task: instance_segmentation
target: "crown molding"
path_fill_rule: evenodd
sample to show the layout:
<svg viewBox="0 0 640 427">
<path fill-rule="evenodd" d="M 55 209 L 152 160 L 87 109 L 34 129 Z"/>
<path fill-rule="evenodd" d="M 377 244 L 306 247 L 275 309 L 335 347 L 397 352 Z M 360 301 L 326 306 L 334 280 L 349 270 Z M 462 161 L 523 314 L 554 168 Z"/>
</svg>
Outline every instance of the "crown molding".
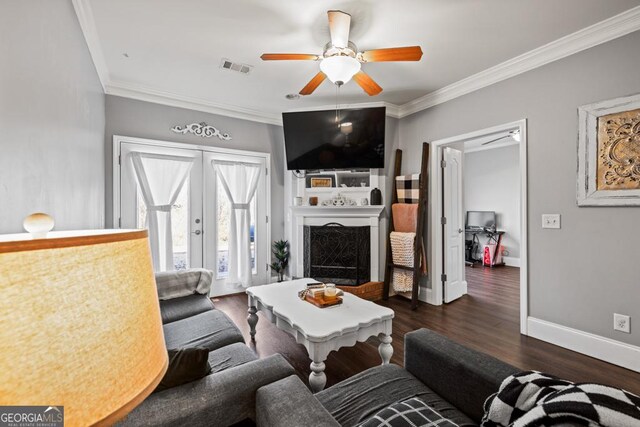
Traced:
<svg viewBox="0 0 640 427">
<path fill-rule="evenodd" d="M 176 107 L 194 110 L 235 118 L 264 123 L 282 126 L 282 120 L 280 113 L 269 113 L 237 106 L 233 106 L 225 104 L 215 103 L 204 99 L 186 96 L 147 87 L 141 85 L 112 81 L 105 87 L 105 93 L 111 95 Z"/>
<path fill-rule="evenodd" d="M 97 31 L 91 6 L 89 0 L 72 0 L 72 4 L 78 19 L 80 27 L 88 47 L 89 52 L 103 89 L 106 93 L 106 88 L 109 83 L 109 73 Z"/>
<path fill-rule="evenodd" d="M 537 48 L 428 94 L 400 106 L 400 118 L 410 115 L 475 91 L 577 53 L 636 31 L 640 29 L 640 6 L 638 6 Z"/>
</svg>

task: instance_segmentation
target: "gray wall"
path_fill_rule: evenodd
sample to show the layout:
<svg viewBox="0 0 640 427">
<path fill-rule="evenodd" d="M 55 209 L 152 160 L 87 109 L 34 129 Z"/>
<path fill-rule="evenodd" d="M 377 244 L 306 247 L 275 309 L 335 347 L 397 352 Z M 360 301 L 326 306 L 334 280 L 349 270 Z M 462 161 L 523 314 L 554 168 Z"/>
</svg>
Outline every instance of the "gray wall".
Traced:
<svg viewBox="0 0 640 427">
<path fill-rule="evenodd" d="M 392 118 L 387 116 L 385 124 L 385 169 L 379 173 L 384 174 L 384 188 L 382 189 L 385 206 L 385 209 L 381 216 L 380 225 L 379 260 L 379 273 L 381 282 L 384 278 L 386 259 L 386 251 L 388 236 L 388 222 L 392 197 L 393 187 L 393 172 L 395 161 L 395 150 L 400 148 L 399 132 L 400 126 L 399 127 L 400 119 Z M 414 171 L 406 169 L 403 173 L 414 173 L 420 170 Z"/>
<path fill-rule="evenodd" d="M 34 0 L 29 1 L 3 1 L 0 6 L 0 116 L 0 233 L 22 232 L 22 219 L 32 212 L 43 211 L 53 215 L 57 229 L 101 228 L 104 224 L 104 95 L 70 0 Z"/>
<path fill-rule="evenodd" d="M 106 95 L 106 125 L 104 149 L 106 176 L 106 210 L 107 226 L 112 226 L 113 222 L 112 214 L 113 198 L 112 186 L 113 174 L 112 156 L 113 152 L 113 135 L 120 135 L 192 144 L 212 146 L 271 153 L 271 223 L 273 240 L 284 238 L 284 213 L 282 208 L 284 204 L 283 196 L 284 190 L 284 139 L 281 127 L 206 113 L 197 111 L 151 103 L 125 98 Z M 195 122 L 204 122 L 230 134 L 234 138 L 230 141 L 223 141 L 217 138 L 204 138 L 190 134 L 176 134 L 169 129 L 176 125 L 184 125 Z"/>
<path fill-rule="evenodd" d="M 640 328 L 631 326 L 631 335 L 612 331 L 614 312 L 630 315 L 636 322 L 640 320 L 639 288 L 637 259 L 640 236 L 640 210 L 636 208 L 602 207 L 576 207 L 577 134 L 577 108 L 581 105 L 640 92 L 640 58 L 638 51 L 640 31 L 626 36 L 402 119 L 400 125 L 401 146 L 404 150 L 407 163 L 417 165 L 420 143 L 425 140 L 435 140 L 521 119 L 528 118 L 529 314 L 534 317 L 635 345 L 640 345 Z M 561 213 L 562 230 L 541 229 L 542 213 Z"/>
<path fill-rule="evenodd" d="M 517 259 L 520 255 L 520 186 L 519 145 L 510 146 L 468 153 L 464 153 L 464 211 L 496 211 L 497 229 L 506 231 L 501 244 L 508 253 L 507 257 Z M 479 236 L 482 245 L 486 244 L 487 238 L 483 235 Z"/>
</svg>

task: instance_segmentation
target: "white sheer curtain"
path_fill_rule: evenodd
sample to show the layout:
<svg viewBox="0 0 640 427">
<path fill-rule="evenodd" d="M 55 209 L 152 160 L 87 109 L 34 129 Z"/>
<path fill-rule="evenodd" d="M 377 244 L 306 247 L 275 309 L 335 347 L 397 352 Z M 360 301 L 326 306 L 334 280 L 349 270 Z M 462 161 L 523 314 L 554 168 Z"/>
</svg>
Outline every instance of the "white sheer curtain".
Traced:
<svg viewBox="0 0 640 427">
<path fill-rule="evenodd" d="M 237 284 L 246 287 L 251 286 L 252 276 L 250 239 L 250 204 L 255 194 L 260 176 L 261 166 L 256 164 L 216 161 L 212 161 L 212 165 L 226 193 L 231 205 L 231 212 L 229 236 L 229 253 L 228 260 L 229 270 L 228 283 Z"/>
<path fill-rule="evenodd" d="M 151 251 L 155 271 L 161 271 L 174 270 L 171 216 L 171 209 L 188 177 L 193 163 L 193 159 L 184 157 L 159 155 L 134 152 L 131 156 L 137 180 L 147 211 L 146 224 L 148 228 Z"/>
</svg>

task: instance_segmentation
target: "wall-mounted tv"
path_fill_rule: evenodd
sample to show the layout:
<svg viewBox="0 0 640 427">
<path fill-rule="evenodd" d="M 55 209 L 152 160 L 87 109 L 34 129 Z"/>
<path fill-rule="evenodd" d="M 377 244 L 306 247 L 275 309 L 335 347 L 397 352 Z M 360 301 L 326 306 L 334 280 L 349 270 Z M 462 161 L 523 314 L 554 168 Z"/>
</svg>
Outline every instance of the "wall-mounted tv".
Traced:
<svg viewBox="0 0 640 427">
<path fill-rule="evenodd" d="M 283 123 L 287 161 L 287 168 L 291 170 L 332 169 L 384 168 L 386 107 L 358 109 L 332 110 L 283 113 Z"/>
</svg>

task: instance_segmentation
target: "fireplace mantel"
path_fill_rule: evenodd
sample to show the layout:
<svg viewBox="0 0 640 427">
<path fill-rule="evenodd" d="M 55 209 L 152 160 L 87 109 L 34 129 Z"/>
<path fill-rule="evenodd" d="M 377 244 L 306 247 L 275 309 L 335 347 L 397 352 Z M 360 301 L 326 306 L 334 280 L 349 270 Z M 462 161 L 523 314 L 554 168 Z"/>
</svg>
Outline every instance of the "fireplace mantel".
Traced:
<svg viewBox="0 0 640 427">
<path fill-rule="evenodd" d="M 384 210 L 384 205 L 366 206 L 291 206 L 292 237 L 290 250 L 292 255 L 291 273 L 293 277 L 302 277 L 304 273 L 303 257 L 304 225 L 320 226 L 330 222 L 334 222 L 349 226 L 359 226 L 366 225 L 370 227 L 371 281 L 378 281 L 380 276 L 379 269 L 380 216 Z"/>
<path fill-rule="evenodd" d="M 336 218 L 361 217 L 371 217 L 378 218 L 384 209 L 384 206 L 380 205 L 375 205 L 373 206 L 292 206 L 291 209 L 294 216 Z"/>
</svg>

